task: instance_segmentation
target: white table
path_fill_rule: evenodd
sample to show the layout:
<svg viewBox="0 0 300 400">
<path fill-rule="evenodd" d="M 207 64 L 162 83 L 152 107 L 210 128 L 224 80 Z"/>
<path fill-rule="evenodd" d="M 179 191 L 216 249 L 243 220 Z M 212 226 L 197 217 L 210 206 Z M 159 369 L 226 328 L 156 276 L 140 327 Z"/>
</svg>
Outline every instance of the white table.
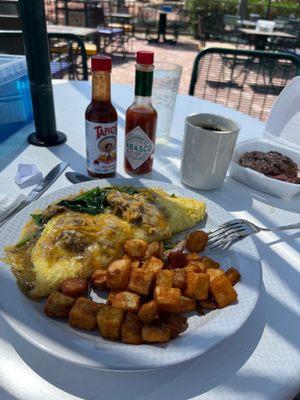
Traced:
<svg viewBox="0 0 300 400">
<path fill-rule="evenodd" d="M 266 233 L 257 235 L 256 243 L 261 255 L 264 285 L 258 305 L 250 318 L 237 334 L 214 350 L 190 363 L 161 370 L 137 373 L 119 373 L 85 369 L 67 363 L 37 350 L 12 331 L 4 321 L 0 319 L 0 399 L 45 400 L 96 399 L 153 400 L 185 400 L 189 399 L 206 400 L 263 400 L 292 399 L 300 389 L 300 331 L 299 327 L 300 307 L 300 263 L 299 259 L 300 235 L 295 231 L 276 234 Z M 25 139 L 34 127 L 28 126 L 0 145 L 0 179 L 2 190 L 14 194 L 18 189 L 12 180 L 19 162 L 36 163 L 42 172 L 47 173 L 59 160 L 67 160 L 73 170 L 85 172 L 84 111 L 89 101 L 91 92 L 90 83 L 57 81 L 54 88 L 58 128 L 69 136 L 66 145 L 47 149 L 29 146 Z M 231 212 L 234 217 L 244 217 L 263 226 L 271 226 L 293 223 L 300 220 L 300 196 L 288 201 L 280 200 L 256 191 L 227 178 L 226 183 L 218 190 L 202 193 Z M 206 101 L 180 95 L 177 102 L 171 140 L 169 144 L 157 146 L 152 179 L 160 179 L 180 185 L 178 173 L 184 118 L 187 114 L 195 112 L 210 112 L 222 114 L 237 120 L 242 126 L 240 140 L 260 136 L 265 124 L 243 114 Z M 122 85 L 113 85 L 113 101 L 119 112 L 119 131 L 118 176 L 126 177 L 123 167 L 124 113 L 133 96 L 133 88 Z M 54 190 L 69 184 L 62 175 L 50 190 Z"/>
</svg>

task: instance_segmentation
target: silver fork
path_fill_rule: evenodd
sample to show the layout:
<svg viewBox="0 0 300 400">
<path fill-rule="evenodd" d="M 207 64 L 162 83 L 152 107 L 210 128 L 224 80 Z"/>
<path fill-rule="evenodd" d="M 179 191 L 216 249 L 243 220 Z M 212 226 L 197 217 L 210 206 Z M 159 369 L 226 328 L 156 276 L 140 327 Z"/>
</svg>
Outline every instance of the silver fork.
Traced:
<svg viewBox="0 0 300 400">
<path fill-rule="evenodd" d="M 273 232 L 278 231 L 293 229 L 300 229 L 300 223 L 293 224 L 275 228 L 271 229 L 263 228 L 259 227 L 251 222 L 243 219 L 238 219 L 230 221 L 223 224 L 218 227 L 213 229 L 208 232 L 208 242 L 205 250 L 212 251 L 222 251 L 227 250 L 235 243 L 249 236 L 257 233 L 263 231 L 269 231 Z"/>
</svg>

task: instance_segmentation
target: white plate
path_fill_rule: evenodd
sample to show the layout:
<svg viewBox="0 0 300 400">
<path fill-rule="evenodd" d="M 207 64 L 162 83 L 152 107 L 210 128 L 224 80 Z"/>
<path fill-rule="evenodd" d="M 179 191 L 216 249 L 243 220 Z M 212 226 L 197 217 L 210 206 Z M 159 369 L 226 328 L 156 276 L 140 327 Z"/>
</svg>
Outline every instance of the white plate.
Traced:
<svg viewBox="0 0 300 400">
<path fill-rule="evenodd" d="M 109 370 L 141 370 L 158 368 L 180 363 L 189 360 L 207 352 L 227 339 L 237 331 L 245 322 L 253 310 L 258 299 L 261 283 L 261 267 L 259 257 L 252 239 L 248 238 L 236 245 L 224 255 L 219 257 L 223 267 L 235 266 L 240 271 L 242 279 L 236 286 L 239 298 L 237 303 L 226 308 L 213 311 L 202 317 L 196 314 L 188 317 L 189 327 L 187 331 L 176 339 L 165 345 L 129 345 L 102 339 L 97 332 L 91 333 L 72 329 L 66 322 L 47 318 L 43 312 L 43 302 L 34 302 L 24 296 L 18 288 L 13 275 L 7 265 L 2 263 L 0 270 L 1 289 L 0 294 L 0 312 L 13 329 L 23 337 L 41 350 L 48 352 L 54 356 L 84 366 Z M 152 181 L 118 179 L 84 183 L 67 187 L 45 196 L 29 206 L 17 215 L 0 233 L 0 242 L 3 246 L 15 243 L 22 228 L 28 219 L 31 212 L 38 208 L 45 208 L 48 204 L 65 196 L 76 193 L 83 188 L 88 189 L 98 185 L 125 185 L 155 187 L 161 187 L 167 192 L 206 201 L 208 216 L 206 223 L 207 228 L 218 225 L 233 218 L 219 206 L 195 193 L 183 188 L 161 182 Z"/>
</svg>

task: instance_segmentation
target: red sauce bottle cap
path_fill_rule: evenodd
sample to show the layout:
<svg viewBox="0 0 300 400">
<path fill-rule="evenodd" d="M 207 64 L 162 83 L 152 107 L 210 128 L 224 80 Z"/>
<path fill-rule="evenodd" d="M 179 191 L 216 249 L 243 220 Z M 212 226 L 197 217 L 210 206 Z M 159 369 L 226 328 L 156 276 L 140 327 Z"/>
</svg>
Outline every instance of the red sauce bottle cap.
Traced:
<svg viewBox="0 0 300 400">
<path fill-rule="evenodd" d="M 154 61 L 154 52 L 148 51 L 137 51 L 136 56 L 136 60 L 137 64 L 152 65 Z"/>
<path fill-rule="evenodd" d="M 91 61 L 91 70 L 94 71 L 99 71 L 110 72 L 112 68 L 112 62 L 111 57 L 104 55 L 95 55 L 97 56 L 92 56 Z"/>
</svg>

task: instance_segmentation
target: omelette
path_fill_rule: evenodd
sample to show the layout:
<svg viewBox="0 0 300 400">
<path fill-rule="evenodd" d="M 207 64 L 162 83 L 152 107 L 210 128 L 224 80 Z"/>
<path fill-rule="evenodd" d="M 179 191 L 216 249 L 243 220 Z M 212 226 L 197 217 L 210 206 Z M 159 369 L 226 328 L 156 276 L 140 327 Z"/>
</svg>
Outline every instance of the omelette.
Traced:
<svg viewBox="0 0 300 400">
<path fill-rule="evenodd" d="M 168 240 L 175 234 L 185 230 L 195 225 L 204 218 L 206 210 L 205 204 L 198 200 L 170 195 L 161 189 L 111 188 L 96 188 L 50 205 L 42 213 L 32 214 L 32 219 L 25 225 L 18 244 L 5 248 L 7 261 L 11 266 L 21 290 L 32 299 L 37 299 L 48 296 L 52 292 L 58 289 L 63 281 L 67 278 L 89 278 L 95 269 L 106 269 L 111 261 L 120 258 L 124 254 L 123 243 L 130 238 L 144 239 L 148 242 Z"/>
</svg>

